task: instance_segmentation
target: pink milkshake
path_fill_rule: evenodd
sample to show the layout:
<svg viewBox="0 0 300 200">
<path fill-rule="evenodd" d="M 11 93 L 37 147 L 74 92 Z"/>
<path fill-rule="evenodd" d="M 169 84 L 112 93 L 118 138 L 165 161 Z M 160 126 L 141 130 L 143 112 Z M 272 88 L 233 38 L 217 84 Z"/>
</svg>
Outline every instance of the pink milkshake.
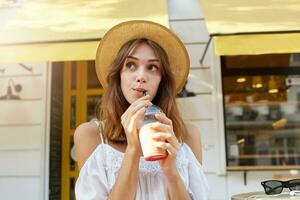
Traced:
<svg viewBox="0 0 300 200">
<path fill-rule="evenodd" d="M 162 113 L 163 113 L 159 108 L 159 107 L 152 105 L 146 109 L 145 114 L 143 126 L 141 128 L 139 133 L 139 137 L 142 149 L 143 154 L 146 161 L 152 161 L 164 159 L 167 155 L 167 154 L 166 150 L 158 147 L 154 146 L 154 140 L 152 137 L 155 132 L 157 131 L 151 128 L 150 127 L 151 124 L 157 122 L 156 117 L 155 119 L 155 114 Z"/>
</svg>

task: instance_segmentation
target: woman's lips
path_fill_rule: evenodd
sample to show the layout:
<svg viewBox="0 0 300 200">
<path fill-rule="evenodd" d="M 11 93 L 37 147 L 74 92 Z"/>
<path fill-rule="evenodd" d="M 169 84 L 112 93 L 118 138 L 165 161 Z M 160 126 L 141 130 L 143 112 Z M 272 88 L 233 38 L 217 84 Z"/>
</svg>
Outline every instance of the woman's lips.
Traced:
<svg viewBox="0 0 300 200">
<path fill-rule="evenodd" d="M 144 92 L 148 92 L 146 90 L 141 88 L 136 88 L 138 89 L 134 89 L 135 93 L 139 96 L 144 95 Z"/>
<path fill-rule="evenodd" d="M 137 89 L 133 89 L 138 92 L 144 93 L 146 90 L 142 88 L 135 88 Z"/>
</svg>

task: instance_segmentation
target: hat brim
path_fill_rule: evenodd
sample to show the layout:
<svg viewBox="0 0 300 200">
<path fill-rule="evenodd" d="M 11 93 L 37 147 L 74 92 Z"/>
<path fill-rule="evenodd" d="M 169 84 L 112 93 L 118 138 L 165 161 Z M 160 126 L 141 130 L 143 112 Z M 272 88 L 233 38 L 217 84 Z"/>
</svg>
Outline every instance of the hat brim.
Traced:
<svg viewBox="0 0 300 200">
<path fill-rule="evenodd" d="M 130 21 L 124 22 L 115 26 L 108 31 L 101 40 L 97 50 L 96 57 L 96 71 L 98 78 L 102 85 L 105 90 L 108 84 L 106 79 L 109 70 L 121 47 L 127 42 L 134 39 L 144 38 L 149 39 L 155 42 L 162 47 L 168 56 L 169 61 L 172 72 L 173 72 L 176 86 L 176 92 L 178 93 L 182 88 L 186 82 L 189 71 L 189 57 L 186 49 L 184 45 L 181 41 L 172 31 L 165 27 L 159 24 L 150 21 L 140 20 L 134 20 Z"/>
</svg>

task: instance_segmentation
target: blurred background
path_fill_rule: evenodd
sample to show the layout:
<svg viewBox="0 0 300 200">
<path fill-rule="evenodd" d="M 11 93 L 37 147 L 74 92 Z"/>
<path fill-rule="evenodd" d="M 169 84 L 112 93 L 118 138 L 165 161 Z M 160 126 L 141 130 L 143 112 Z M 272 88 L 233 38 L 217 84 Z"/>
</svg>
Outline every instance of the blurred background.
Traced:
<svg viewBox="0 0 300 200">
<path fill-rule="evenodd" d="M 0 199 L 14 200 L 18 199 L 31 200 L 70 200 L 75 199 L 74 188 L 78 173 L 73 141 L 74 130 L 80 124 L 95 118 L 95 109 L 100 101 L 103 90 L 95 73 L 95 59 L 96 49 L 104 33 L 111 27 L 120 22 L 133 19 L 151 20 L 167 26 L 176 33 L 186 46 L 191 60 L 190 73 L 185 87 L 178 95 L 177 100 L 184 120 L 194 124 L 200 129 L 202 141 L 203 167 L 211 188 L 210 199 L 215 200 L 230 199 L 232 195 L 245 192 L 263 191 L 260 182 L 267 179 L 284 179 L 299 178 L 300 160 L 300 103 L 300 29 L 300 1 L 269 0 L 265 1 L 201 0 L 97 0 L 0 0 Z"/>
</svg>

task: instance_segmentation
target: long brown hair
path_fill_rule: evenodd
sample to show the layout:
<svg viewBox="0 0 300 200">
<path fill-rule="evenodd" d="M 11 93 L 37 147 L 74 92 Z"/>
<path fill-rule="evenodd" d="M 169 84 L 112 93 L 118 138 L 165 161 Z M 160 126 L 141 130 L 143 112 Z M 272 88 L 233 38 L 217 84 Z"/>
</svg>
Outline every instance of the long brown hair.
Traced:
<svg viewBox="0 0 300 200">
<path fill-rule="evenodd" d="M 162 78 L 156 95 L 152 102 L 154 104 L 158 106 L 163 110 L 167 117 L 172 120 L 174 132 L 177 138 L 182 143 L 187 131 L 176 104 L 175 97 L 176 96 L 174 75 L 169 64 L 168 57 L 164 50 L 156 43 L 148 39 L 140 38 L 142 39 L 137 39 L 131 40 L 124 44 L 119 51 L 111 67 L 107 77 L 108 86 L 104 92 L 101 103 L 97 110 L 97 117 L 104 122 L 104 135 L 109 141 L 122 142 L 126 141 L 126 136 L 121 123 L 121 117 L 122 115 L 130 105 L 125 98 L 122 92 L 120 84 L 120 73 L 123 65 L 127 57 L 138 44 L 145 43 L 151 47 L 160 61 L 162 68 Z"/>
</svg>

